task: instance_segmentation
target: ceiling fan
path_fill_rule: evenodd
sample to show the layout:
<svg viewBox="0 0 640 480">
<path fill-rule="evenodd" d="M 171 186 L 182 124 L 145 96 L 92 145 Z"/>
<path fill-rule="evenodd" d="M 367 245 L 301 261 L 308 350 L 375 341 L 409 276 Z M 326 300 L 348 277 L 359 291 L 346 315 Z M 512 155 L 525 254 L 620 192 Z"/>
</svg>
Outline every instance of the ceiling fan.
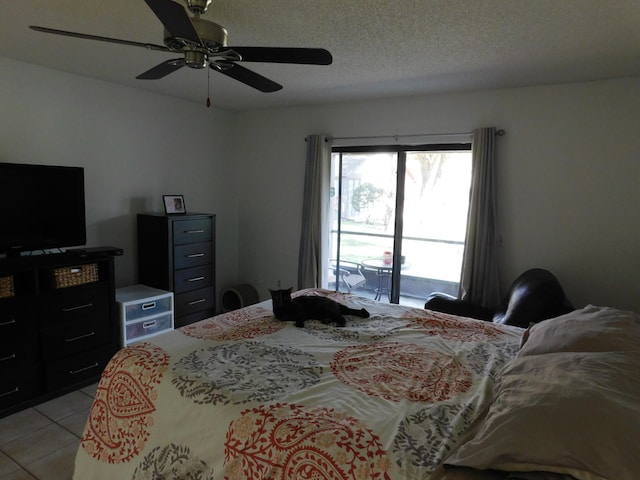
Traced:
<svg viewBox="0 0 640 480">
<path fill-rule="evenodd" d="M 320 65 L 328 65 L 332 63 L 332 56 L 327 50 L 318 48 L 249 47 L 235 46 L 227 46 L 227 30 L 219 24 L 199 17 L 209 9 L 212 0 L 185 0 L 189 10 L 194 14 L 191 18 L 182 6 L 172 0 L 144 0 L 164 26 L 164 45 L 158 45 L 72 32 L 37 26 L 29 27 L 40 32 L 141 47 L 151 50 L 181 53 L 181 57 L 167 60 L 137 76 L 137 79 L 149 80 L 160 79 L 185 66 L 197 69 L 210 68 L 262 92 L 274 92 L 282 89 L 282 85 L 242 66 L 237 62 L 257 62 Z"/>
</svg>

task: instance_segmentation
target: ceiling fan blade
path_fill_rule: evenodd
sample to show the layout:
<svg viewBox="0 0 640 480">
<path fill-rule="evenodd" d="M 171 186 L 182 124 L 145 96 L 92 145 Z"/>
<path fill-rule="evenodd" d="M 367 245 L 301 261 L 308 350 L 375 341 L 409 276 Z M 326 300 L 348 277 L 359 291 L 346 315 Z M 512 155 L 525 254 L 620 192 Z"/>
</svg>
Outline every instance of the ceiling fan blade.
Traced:
<svg viewBox="0 0 640 480">
<path fill-rule="evenodd" d="M 229 77 L 239 81 L 262 92 L 268 93 L 277 91 L 283 89 L 282 85 L 279 84 L 259 74 L 232 62 L 228 68 L 222 69 L 216 68 L 215 64 L 211 64 L 213 69 Z"/>
<path fill-rule="evenodd" d="M 250 47 L 227 47 L 241 55 L 242 61 L 255 62 L 282 63 L 299 64 L 330 65 L 332 62 L 332 55 L 326 49 L 312 48 Z"/>
<path fill-rule="evenodd" d="M 100 41 L 126 45 L 141 47 L 151 50 L 166 51 L 170 51 L 167 47 L 159 45 L 125 40 L 93 35 L 60 30 L 38 26 L 30 26 L 28 27 L 36 31 L 53 34 L 68 36 L 78 38 Z"/>
<path fill-rule="evenodd" d="M 183 58 L 178 58 L 176 59 L 168 60 L 159 64 L 136 77 L 137 79 L 150 80 L 160 79 L 181 68 L 186 64 Z"/>
<path fill-rule="evenodd" d="M 144 0 L 163 24 L 166 29 L 175 37 L 185 39 L 197 44 L 203 43 L 194 27 L 189 16 L 184 8 L 180 5 L 171 0 Z"/>
</svg>

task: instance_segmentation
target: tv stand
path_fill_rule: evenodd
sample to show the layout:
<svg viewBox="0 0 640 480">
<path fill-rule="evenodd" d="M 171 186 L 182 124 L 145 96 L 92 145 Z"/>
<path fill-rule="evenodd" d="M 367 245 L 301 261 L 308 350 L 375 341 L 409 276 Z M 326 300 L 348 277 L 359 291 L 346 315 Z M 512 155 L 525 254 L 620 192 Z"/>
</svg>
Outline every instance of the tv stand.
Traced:
<svg viewBox="0 0 640 480">
<path fill-rule="evenodd" d="M 123 255 L 123 250 L 119 248 L 115 247 L 108 246 L 106 247 L 89 247 L 81 248 L 67 249 L 66 252 L 76 254 L 82 257 L 92 256 L 96 257 L 105 256 L 119 256 Z"/>
<path fill-rule="evenodd" d="M 0 323 L 0 418 L 4 416 L 64 394 L 97 381 L 108 361 L 118 348 L 119 331 L 118 314 L 115 300 L 114 255 L 118 254 L 111 250 L 107 252 L 78 252 L 70 251 L 47 255 L 35 255 L 0 259 Z"/>
</svg>

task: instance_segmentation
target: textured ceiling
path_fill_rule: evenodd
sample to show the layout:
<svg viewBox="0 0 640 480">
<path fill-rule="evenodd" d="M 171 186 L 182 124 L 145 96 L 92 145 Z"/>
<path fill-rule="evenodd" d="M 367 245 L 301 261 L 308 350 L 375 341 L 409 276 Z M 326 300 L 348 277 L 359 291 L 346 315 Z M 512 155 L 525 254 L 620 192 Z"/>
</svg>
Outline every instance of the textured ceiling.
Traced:
<svg viewBox="0 0 640 480">
<path fill-rule="evenodd" d="M 236 110 L 410 95 L 591 80 L 640 75 L 640 0 L 245 0 L 215 0 L 204 17 L 223 25 L 229 32 L 229 44 L 247 46 L 322 47 L 334 54 L 332 66 L 273 65 L 258 63 L 242 63 L 249 68 L 282 84 L 285 89 L 274 93 L 261 93 L 211 70 L 209 83 L 213 105 Z M 0 2 L 0 56 L 204 103 L 207 96 L 207 71 L 184 68 L 160 80 L 135 80 L 135 76 L 176 55 L 139 48 L 45 34 L 29 30 L 28 24 L 162 45 L 162 25 L 143 0 L 7 0 Z"/>
</svg>

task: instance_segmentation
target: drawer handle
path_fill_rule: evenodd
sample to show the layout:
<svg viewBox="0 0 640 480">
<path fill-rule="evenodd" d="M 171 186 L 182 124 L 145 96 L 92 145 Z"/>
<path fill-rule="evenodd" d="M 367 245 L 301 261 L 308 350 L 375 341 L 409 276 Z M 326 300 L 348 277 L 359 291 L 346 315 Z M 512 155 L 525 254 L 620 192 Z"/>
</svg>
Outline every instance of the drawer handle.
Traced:
<svg viewBox="0 0 640 480">
<path fill-rule="evenodd" d="M 192 254 L 186 255 L 187 258 L 193 258 L 202 257 L 206 254 L 202 253 L 196 253 Z"/>
<path fill-rule="evenodd" d="M 204 233 L 204 231 L 203 229 L 200 229 L 196 230 L 185 230 L 184 233 L 187 234 L 195 234 Z"/>
<path fill-rule="evenodd" d="M 152 302 L 146 303 L 141 306 L 142 310 L 147 310 L 152 309 L 156 307 L 156 302 L 154 301 Z"/>
<path fill-rule="evenodd" d="M 80 267 L 71 267 L 69 271 L 73 274 L 81 273 L 82 272 L 82 268 Z"/>
<path fill-rule="evenodd" d="M 0 327 L 5 326 L 11 325 L 16 323 L 16 320 L 14 319 L 12 319 L 6 322 L 0 323 Z"/>
<path fill-rule="evenodd" d="M 92 369 L 98 367 L 99 364 L 96 361 L 94 364 L 87 366 L 77 370 L 71 370 L 70 369 L 69 374 L 73 375 Z"/>
<path fill-rule="evenodd" d="M 154 319 L 153 321 L 145 322 L 143 324 L 143 329 L 147 329 L 156 326 L 156 322 Z"/>
<path fill-rule="evenodd" d="M 15 353 L 12 354 L 2 358 L 0 358 L 0 362 L 9 360 L 17 358 Z"/>
<path fill-rule="evenodd" d="M 201 281 L 205 279 L 205 277 L 203 276 L 198 276 L 200 277 L 195 277 L 188 279 L 188 282 L 192 282 Z"/>
<path fill-rule="evenodd" d="M 69 342 L 68 343 L 87 338 L 92 336 L 95 335 L 95 332 L 93 331 L 90 332 L 76 337 L 71 338 L 67 338 L 66 337 L 65 342 Z"/>
<path fill-rule="evenodd" d="M 92 302 L 87 304 L 79 305 L 80 306 L 68 307 L 63 307 L 62 310 L 64 312 L 70 312 L 75 311 L 81 309 L 89 308 L 93 306 Z"/>
<path fill-rule="evenodd" d="M 12 394 L 20 392 L 18 387 L 16 387 L 12 390 L 8 391 L 1 394 L 0 393 L 0 397 L 3 397 Z"/>
<path fill-rule="evenodd" d="M 188 303 L 189 306 L 194 305 L 205 302 L 207 300 L 203 298 L 197 300 L 189 302 Z"/>
</svg>

